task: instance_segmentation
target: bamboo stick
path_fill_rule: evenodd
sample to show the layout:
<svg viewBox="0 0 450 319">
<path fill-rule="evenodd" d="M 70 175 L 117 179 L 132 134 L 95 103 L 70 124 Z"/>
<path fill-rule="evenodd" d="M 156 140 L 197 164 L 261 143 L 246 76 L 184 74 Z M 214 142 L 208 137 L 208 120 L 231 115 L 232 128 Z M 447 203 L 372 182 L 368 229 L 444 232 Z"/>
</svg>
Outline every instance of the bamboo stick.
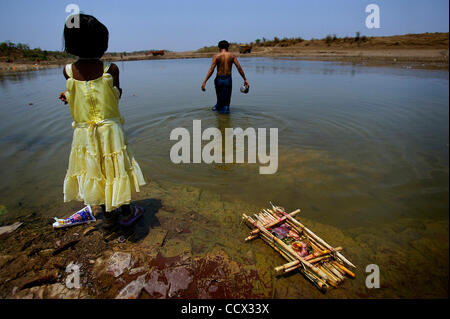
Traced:
<svg viewBox="0 0 450 319">
<path fill-rule="evenodd" d="M 319 268 L 326 273 L 329 278 L 329 280 L 333 282 L 336 286 L 340 284 L 341 281 L 331 272 L 323 265 L 325 264 L 321 264 Z"/>
<path fill-rule="evenodd" d="M 318 253 L 314 253 L 309 255 L 305 257 L 303 257 L 304 260 L 309 261 L 314 259 L 315 258 L 331 253 L 331 251 L 327 250 L 325 250 Z M 299 264 L 300 262 L 299 260 L 295 260 L 293 261 L 288 263 L 281 266 L 275 268 L 276 271 L 278 272 L 292 267 Z"/>
<path fill-rule="evenodd" d="M 315 258 L 308 261 L 311 263 L 316 263 L 323 260 L 327 259 L 332 258 L 332 255 L 328 254 L 317 258 Z"/>
<path fill-rule="evenodd" d="M 330 255 L 325 255 L 327 256 L 323 256 L 307 261 L 314 265 L 316 265 L 318 262 L 326 260 L 332 258 L 332 256 Z M 291 271 L 302 266 L 299 263 L 295 265 L 290 267 L 289 270 L 290 271 Z M 286 269 L 285 272 L 287 272 Z"/>
<path fill-rule="evenodd" d="M 338 267 L 348 275 L 353 278 L 355 278 L 356 275 L 344 266 L 335 261 L 334 264 Z"/>
<path fill-rule="evenodd" d="M 256 219 L 264 225 L 267 224 L 265 220 L 257 214 L 254 214 L 255 219 Z"/>
<path fill-rule="evenodd" d="M 289 272 L 297 269 L 300 268 L 300 270 L 305 276 L 308 279 L 316 285 L 319 289 L 323 291 L 327 289 L 329 287 L 328 286 L 327 282 L 322 279 L 315 274 L 309 271 L 304 268 L 301 268 L 300 264 L 290 268 L 285 269 L 284 272 L 284 273 L 288 273 Z"/>
<path fill-rule="evenodd" d="M 341 273 L 341 275 L 345 276 L 347 274 L 344 271 L 335 264 L 337 262 L 334 260 L 332 261 L 330 261 L 330 263 L 335 269 Z"/>
<path fill-rule="evenodd" d="M 287 218 L 287 216 L 284 216 L 280 218 L 276 218 L 276 219 L 274 222 L 264 225 L 265 228 L 271 228 L 276 225 L 286 220 Z M 289 214 L 287 215 L 292 216 L 292 217 L 301 212 L 301 211 L 302 210 L 298 209 Z M 258 229 L 254 229 L 251 233 L 251 235 L 255 235 L 259 233 L 261 231 Z"/>
<path fill-rule="evenodd" d="M 265 221 L 265 224 L 269 224 L 269 223 L 273 222 L 272 218 L 271 218 L 265 214 L 263 211 L 262 213 L 261 211 L 260 216 L 262 216 Z"/>
<path fill-rule="evenodd" d="M 308 279 L 314 283 L 320 290 L 325 291 L 329 286 L 327 283 L 320 278 L 315 275 L 315 274 L 310 272 L 306 270 L 303 270 L 302 272 L 307 278 Z"/>
<path fill-rule="evenodd" d="M 318 257 L 328 254 L 331 254 L 332 252 L 330 250 L 326 249 L 325 250 L 313 253 L 305 257 L 305 260 L 308 260 Z M 342 248 L 339 247 L 341 251 Z"/>
<path fill-rule="evenodd" d="M 331 272 L 339 281 L 343 281 L 344 279 L 344 277 L 329 263 L 323 263 L 323 266 Z"/>
<path fill-rule="evenodd" d="M 327 283 L 328 283 L 335 288 L 337 288 L 339 283 L 333 275 L 321 265 L 316 266 L 325 273 L 328 277 Z"/>
<path fill-rule="evenodd" d="M 258 237 L 259 237 L 258 233 L 257 235 L 251 235 L 247 237 L 246 237 L 244 241 L 246 242 L 254 239 Z"/>
<path fill-rule="evenodd" d="M 278 247 L 276 246 L 275 242 L 268 237 L 267 236 L 265 233 L 261 233 L 263 239 L 273 248 L 278 252 L 286 259 L 289 261 L 291 261 L 295 259 L 293 256 L 291 256 L 287 253 Z M 249 221 L 253 224 L 257 223 L 252 218 L 247 216 Z"/>
<path fill-rule="evenodd" d="M 284 273 L 287 273 L 297 269 L 301 267 L 300 266 L 298 263 L 297 265 L 284 269 Z"/>
<path fill-rule="evenodd" d="M 273 222 L 277 220 L 274 216 L 270 214 L 265 210 L 263 210 L 263 214 L 269 219 L 272 221 L 270 222 Z"/>
<path fill-rule="evenodd" d="M 269 238 L 264 235 L 262 235 L 263 240 L 265 240 L 267 244 L 269 244 L 273 249 L 281 254 L 286 260 L 291 261 L 293 258 L 288 255 L 276 246 Z"/>
<path fill-rule="evenodd" d="M 317 252 L 322 251 L 321 247 L 317 246 L 318 245 L 311 240 L 309 240 L 309 242 L 314 251 Z"/>
<path fill-rule="evenodd" d="M 312 271 L 317 274 L 325 280 L 329 279 L 328 278 L 325 273 L 307 261 L 304 261 L 302 257 L 298 256 L 296 252 L 279 239 L 266 230 L 264 227 L 256 222 L 254 225 L 258 228 L 270 238 L 279 244 L 285 250 L 294 256 L 301 261 L 303 265 L 307 267 Z M 248 218 L 248 216 L 244 214 L 244 218 Z"/>
<path fill-rule="evenodd" d="M 323 291 L 327 289 L 329 287 L 328 286 L 327 282 L 326 282 L 319 277 L 313 273 L 303 268 L 301 268 L 300 271 L 304 274 L 306 278 L 315 284 L 319 289 Z M 299 268 L 299 266 L 294 266 L 296 267 L 289 268 L 284 271 L 284 273 L 287 273 L 293 270 L 295 270 Z"/>
<path fill-rule="evenodd" d="M 275 266 L 275 271 L 278 272 L 288 269 L 301 263 L 300 262 L 299 260 L 295 260 L 290 262 L 289 262 L 283 265 L 276 267 Z"/>
<path fill-rule="evenodd" d="M 286 214 L 287 218 L 297 225 L 312 237 L 327 248 L 331 250 L 332 251 L 334 251 L 334 248 L 332 247 L 327 243 L 306 227 L 298 221 L 284 212 L 281 213 Z M 337 252 L 336 251 L 336 256 L 342 260 L 343 262 L 352 267 L 356 268 L 357 267 L 344 257 L 341 253 Z M 277 207 L 276 207 L 272 205 L 274 210 L 281 209 Z"/>
</svg>

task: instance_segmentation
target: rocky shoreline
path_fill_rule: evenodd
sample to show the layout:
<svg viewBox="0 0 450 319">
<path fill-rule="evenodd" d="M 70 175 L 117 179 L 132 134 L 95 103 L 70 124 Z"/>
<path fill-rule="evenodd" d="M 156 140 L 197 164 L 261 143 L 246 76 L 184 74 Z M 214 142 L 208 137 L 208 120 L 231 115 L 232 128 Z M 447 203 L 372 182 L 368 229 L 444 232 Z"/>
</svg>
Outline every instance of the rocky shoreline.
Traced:
<svg viewBox="0 0 450 319">
<path fill-rule="evenodd" d="M 352 229 L 344 232 L 333 227 L 307 220 L 300 219 L 323 236 L 329 242 L 346 248 L 345 253 L 357 266 L 355 280 L 347 280 L 339 289 L 332 289 L 323 294 L 299 273 L 280 275 L 274 272 L 274 267 L 284 263 L 283 259 L 260 240 L 244 243 L 248 228 L 241 224 L 240 213 L 254 211 L 259 208 L 240 202 L 223 202 L 219 195 L 189 186 L 152 183 L 141 192 L 136 202 L 145 208 L 146 212 L 136 225 L 127 229 L 119 227 L 108 232 L 103 229 L 101 215 L 96 223 L 64 229 L 52 230 L 50 217 L 23 208 L 23 215 L 9 213 L 2 216 L 0 227 L 20 221 L 22 225 L 0 239 L 0 297 L 8 299 L 23 298 L 150 298 L 154 299 L 167 298 L 421 298 L 448 297 L 448 222 L 407 220 L 394 224 L 365 229 Z M 371 263 L 379 265 L 381 272 L 381 289 L 366 289 L 365 284 L 365 266 Z M 66 285 L 72 265 L 78 267 L 80 275 L 80 289 L 69 289 Z M 62 205 L 54 210 L 64 211 Z"/>
</svg>

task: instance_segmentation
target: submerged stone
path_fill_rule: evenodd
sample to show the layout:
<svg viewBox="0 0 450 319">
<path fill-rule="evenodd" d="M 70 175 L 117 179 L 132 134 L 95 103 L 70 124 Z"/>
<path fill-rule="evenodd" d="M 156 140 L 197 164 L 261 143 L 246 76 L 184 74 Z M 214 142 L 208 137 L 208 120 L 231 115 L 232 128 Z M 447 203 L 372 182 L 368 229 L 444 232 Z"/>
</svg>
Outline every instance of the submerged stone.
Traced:
<svg viewBox="0 0 450 319">
<path fill-rule="evenodd" d="M 165 283 L 159 280 L 162 274 L 162 272 L 158 270 L 154 270 L 151 274 L 149 279 L 146 284 L 145 282 L 144 288 L 147 293 L 151 296 L 157 296 L 154 294 L 158 294 L 160 295 L 159 299 L 165 299 L 169 288 L 169 284 L 167 282 Z"/>
<path fill-rule="evenodd" d="M 186 290 L 193 281 L 193 276 L 187 268 L 182 266 L 183 267 L 178 267 L 164 270 L 164 273 L 170 287 L 168 294 L 169 297 L 173 297 L 183 290 Z"/>
<path fill-rule="evenodd" d="M 13 232 L 23 224 L 24 223 L 19 222 L 15 222 L 14 224 L 6 226 L 0 227 L 0 238 L 6 237 L 7 236 Z"/>
<path fill-rule="evenodd" d="M 126 269 L 130 267 L 131 257 L 131 253 L 119 252 L 115 252 L 108 261 L 107 272 L 111 273 L 116 277 L 120 276 L 124 271 Z"/>
<path fill-rule="evenodd" d="M 116 297 L 116 299 L 134 299 L 138 298 L 145 284 L 145 280 L 146 274 L 143 274 L 123 288 Z"/>
</svg>

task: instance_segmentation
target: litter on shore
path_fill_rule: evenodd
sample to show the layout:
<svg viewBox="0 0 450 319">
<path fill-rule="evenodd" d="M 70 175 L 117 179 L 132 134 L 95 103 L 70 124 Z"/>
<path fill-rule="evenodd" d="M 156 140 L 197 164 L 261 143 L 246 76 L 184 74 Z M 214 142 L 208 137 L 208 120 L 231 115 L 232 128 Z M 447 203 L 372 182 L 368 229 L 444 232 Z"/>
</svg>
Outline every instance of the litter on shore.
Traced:
<svg viewBox="0 0 450 319">
<path fill-rule="evenodd" d="M 56 217 L 54 217 L 55 222 L 53 223 L 53 227 L 56 228 L 61 228 L 89 223 L 97 221 L 93 214 L 91 207 L 89 205 L 78 211 L 69 217 L 65 219 L 60 219 Z"/>
<path fill-rule="evenodd" d="M 347 268 L 350 267 L 356 268 L 357 267 L 340 253 L 341 247 L 334 248 L 293 217 L 300 212 L 300 208 L 289 214 L 281 207 L 272 205 L 272 209 L 264 209 L 251 217 L 243 213 L 243 218 L 250 227 L 255 227 L 244 241 L 249 241 L 260 237 L 270 246 L 289 262 L 285 264 L 274 268 L 278 272 L 287 273 L 298 269 L 304 274 L 306 278 L 312 282 L 322 291 L 326 291 L 330 286 L 336 288 L 344 281 L 345 277 L 355 278 L 355 274 Z"/>
</svg>

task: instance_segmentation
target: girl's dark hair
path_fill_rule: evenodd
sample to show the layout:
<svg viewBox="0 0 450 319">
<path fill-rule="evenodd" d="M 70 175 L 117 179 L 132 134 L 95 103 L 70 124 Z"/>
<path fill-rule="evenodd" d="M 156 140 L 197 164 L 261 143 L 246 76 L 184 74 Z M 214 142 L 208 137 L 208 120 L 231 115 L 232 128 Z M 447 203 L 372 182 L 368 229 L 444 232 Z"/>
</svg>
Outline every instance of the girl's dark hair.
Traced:
<svg viewBox="0 0 450 319">
<path fill-rule="evenodd" d="M 229 45 L 228 41 L 224 40 L 223 40 L 218 43 L 218 47 L 221 49 L 228 49 L 229 47 Z"/>
<path fill-rule="evenodd" d="M 73 26 L 69 29 L 66 22 L 64 29 L 64 48 L 66 52 L 79 57 L 88 58 L 100 58 L 104 54 L 108 47 L 108 43 L 109 33 L 107 28 L 93 16 L 79 13 L 79 27 Z M 72 19 L 76 18 L 76 14 L 68 17 L 68 21 L 72 21 Z"/>
</svg>

